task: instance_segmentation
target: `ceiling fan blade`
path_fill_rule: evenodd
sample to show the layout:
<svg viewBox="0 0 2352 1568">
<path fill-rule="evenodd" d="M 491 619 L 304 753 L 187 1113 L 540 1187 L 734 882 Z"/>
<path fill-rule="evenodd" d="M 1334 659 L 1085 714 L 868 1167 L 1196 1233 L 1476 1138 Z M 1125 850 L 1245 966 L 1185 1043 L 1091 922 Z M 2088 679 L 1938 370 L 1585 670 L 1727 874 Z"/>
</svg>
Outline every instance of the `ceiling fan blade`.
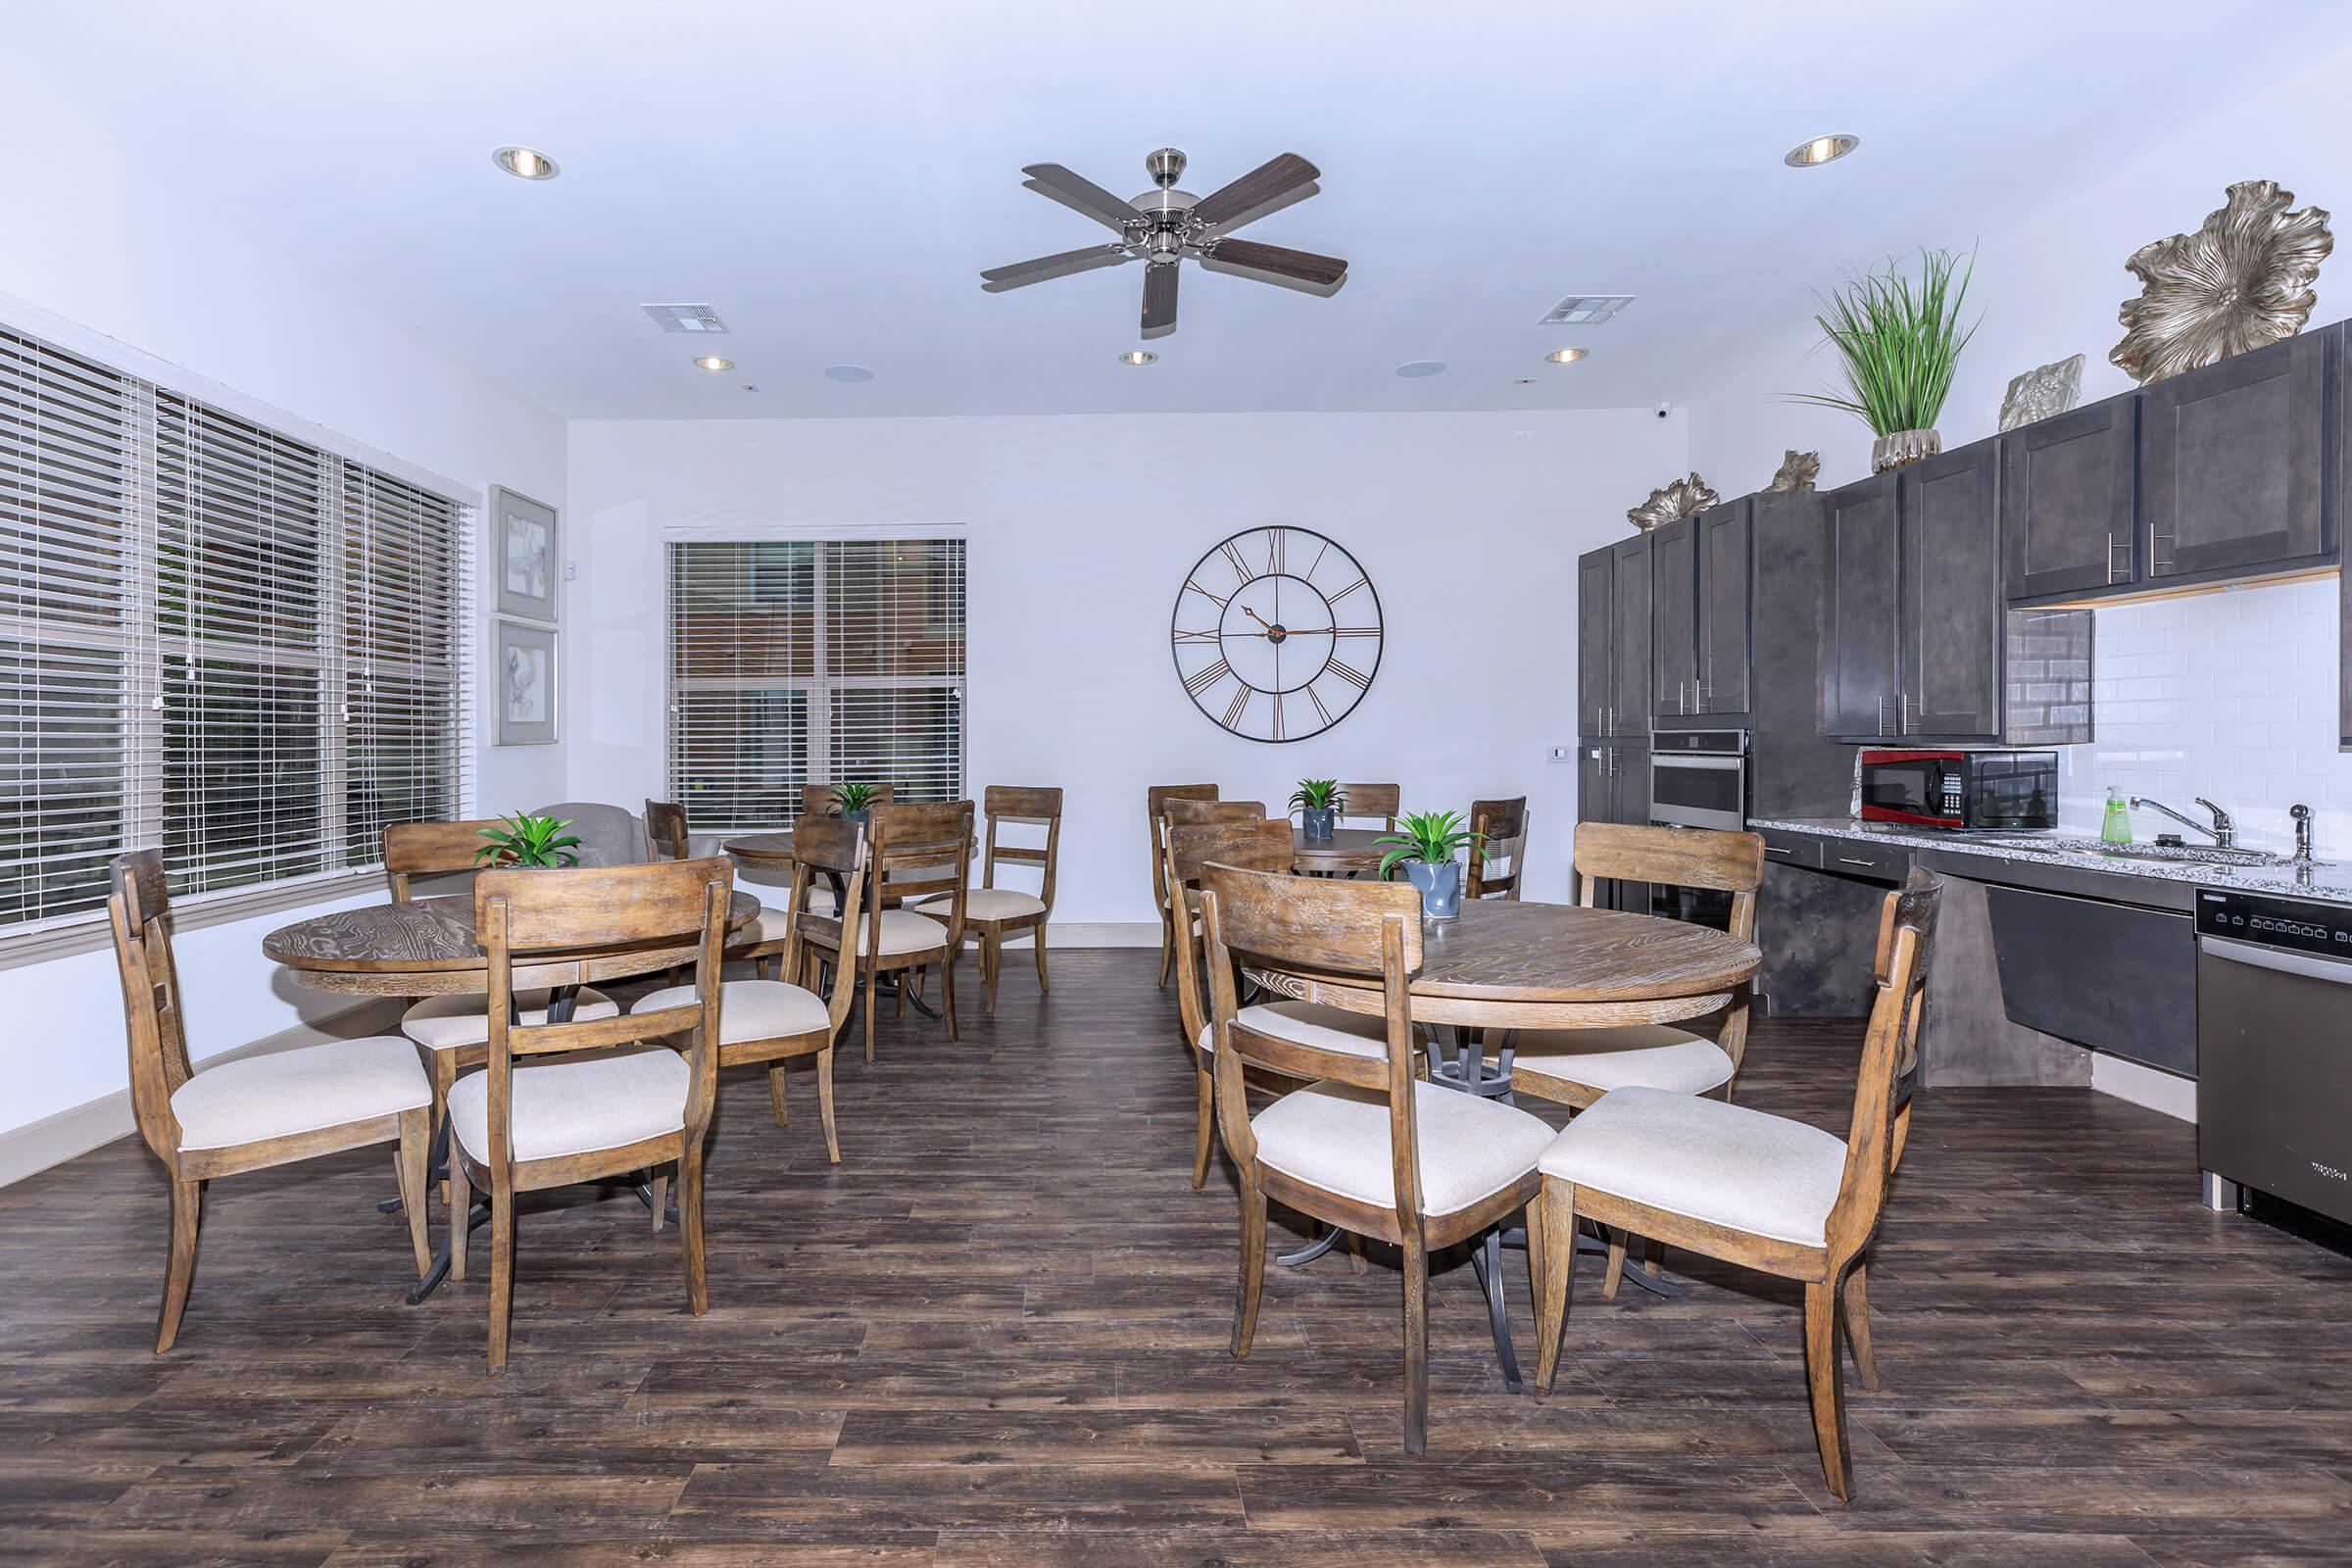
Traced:
<svg viewBox="0 0 2352 1568">
<path fill-rule="evenodd" d="M 1317 168 L 1296 154 L 1285 153 L 1201 199 L 1192 210 L 1191 217 L 1200 223 L 1226 225 L 1260 215 L 1272 204 L 1311 184 L 1320 176 Z"/>
<path fill-rule="evenodd" d="M 1174 330 L 1176 321 L 1179 265 L 1173 262 L 1150 264 L 1146 272 L 1141 318 L 1142 335 L 1149 338 L 1166 335 Z"/>
<path fill-rule="evenodd" d="M 1234 238 L 1218 240 L 1204 255 L 1226 269 L 1265 274 L 1272 280 L 1291 281 L 1321 289 L 1335 289 L 1346 279 L 1348 263 L 1344 260 L 1288 248 Z"/>
<path fill-rule="evenodd" d="M 982 271 L 984 291 L 1000 292 L 1129 260 L 1131 254 L 1117 244 L 1103 244 L 1039 258 Z"/>
<path fill-rule="evenodd" d="M 1144 215 L 1133 205 L 1059 165 L 1047 163 L 1024 167 L 1025 185 L 1123 233 L 1128 223 L 1142 219 Z"/>
</svg>

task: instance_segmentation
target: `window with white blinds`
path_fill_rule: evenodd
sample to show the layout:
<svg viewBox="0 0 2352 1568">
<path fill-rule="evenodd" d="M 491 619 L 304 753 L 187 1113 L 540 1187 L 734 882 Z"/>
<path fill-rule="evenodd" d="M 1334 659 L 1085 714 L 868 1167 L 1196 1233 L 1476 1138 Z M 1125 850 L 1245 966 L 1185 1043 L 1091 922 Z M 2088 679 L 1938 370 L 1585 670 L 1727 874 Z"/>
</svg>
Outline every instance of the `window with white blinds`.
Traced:
<svg viewBox="0 0 2352 1568">
<path fill-rule="evenodd" d="M 461 816 L 467 756 L 465 653 L 469 510 L 365 465 L 18 333 L 0 329 L 0 937 L 91 916 L 105 902 L 108 858 L 130 846 L 161 844 L 175 895 L 192 895 L 364 868 L 378 862 L 385 822 Z"/>
<path fill-rule="evenodd" d="M 799 813 L 806 783 L 889 783 L 897 801 L 954 800 L 963 795 L 963 705 L 965 670 L 965 555 L 961 539 L 723 542 L 680 540 L 669 545 L 669 785 L 699 832 L 787 826 Z"/>
</svg>

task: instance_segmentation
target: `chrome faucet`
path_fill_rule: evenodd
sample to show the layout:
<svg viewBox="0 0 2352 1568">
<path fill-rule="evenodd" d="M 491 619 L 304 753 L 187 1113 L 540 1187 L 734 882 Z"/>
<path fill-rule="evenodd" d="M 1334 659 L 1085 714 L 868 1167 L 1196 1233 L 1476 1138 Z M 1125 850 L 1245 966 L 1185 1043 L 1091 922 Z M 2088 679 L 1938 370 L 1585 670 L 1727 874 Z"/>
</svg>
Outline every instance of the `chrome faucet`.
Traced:
<svg viewBox="0 0 2352 1568">
<path fill-rule="evenodd" d="M 2290 807 L 2290 815 L 2295 825 L 2295 848 L 2292 861 L 2299 865 L 2309 865 L 2314 859 L 2312 809 L 2306 805 L 2298 804 Z"/>
<path fill-rule="evenodd" d="M 2235 826 L 2233 820 L 2227 811 L 2206 798 L 2195 798 L 2195 803 L 2206 808 L 2212 814 L 2213 822 L 2210 827 L 2198 823 L 2163 803 L 2150 798 L 2134 796 L 2130 800 L 2131 808 L 2137 809 L 2144 808 L 2154 809 L 2211 838 L 2217 848 L 2232 848 L 2234 843 Z"/>
</svg>

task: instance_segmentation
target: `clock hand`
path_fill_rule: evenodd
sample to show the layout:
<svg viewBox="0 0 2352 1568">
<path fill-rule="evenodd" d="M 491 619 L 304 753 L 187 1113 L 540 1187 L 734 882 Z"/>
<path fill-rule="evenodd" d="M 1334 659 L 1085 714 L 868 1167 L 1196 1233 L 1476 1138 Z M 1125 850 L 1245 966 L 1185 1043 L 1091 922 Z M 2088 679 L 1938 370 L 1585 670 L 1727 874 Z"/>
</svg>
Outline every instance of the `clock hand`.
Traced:
<svg viewBox="0 0 2352 1568">
<path fill-rule="evenodd" d="M 1246 605 L 1242 607 L 1246 614 L 1250 615 L 1251 619 L 1257 620 L 1261 627 L 1271 628 L 1268 623 L 1251 609 Z"/>
</svg>

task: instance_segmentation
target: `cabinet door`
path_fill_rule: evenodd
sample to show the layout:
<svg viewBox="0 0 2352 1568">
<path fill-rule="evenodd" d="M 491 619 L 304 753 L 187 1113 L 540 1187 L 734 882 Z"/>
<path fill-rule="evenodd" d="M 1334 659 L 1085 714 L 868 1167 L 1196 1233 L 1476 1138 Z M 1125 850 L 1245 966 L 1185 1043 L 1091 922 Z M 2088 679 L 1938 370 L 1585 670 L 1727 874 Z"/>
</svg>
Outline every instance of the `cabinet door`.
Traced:
<svg viewBox="0 0 2352 1568">
<path fill-rule="evenodd" d="M 1748 498 L 1743 498 L 1701 514 L 1697 519 L 1699 633 L 1698 710 L 1704 713 L 1730 715 L 1745 719 L 1751 712 L 1751 643 L 1753 620 L 1753 512 Z"/>
<path fill-rule="evenodd" d="M 1902 684 L 1897 724 L 1902 733 L 1950 740 L 1999 740 L 2004 703 L 2002 660 L 2004 625 L 1997 450 L 1987 439 L 1899 470 Z"/>
<path fill-rule="evenodd" d="M 1657 720 L 1672 723 L 1696 711 L 1698 621 L 1697 517 L 1686 517 L 1650 531 L 1650 600 L 1652 644 L 1650 711 Z"/>
<path fill-rule="evenodd" d="M 1649 537 L 1645 535 L 1612 546 L 1613 589 L 1611 734 L 1646 735 L 1649 730 L 1652 638 L 1650 619 L 1651 558 Z"/>
<path fill-rule="evenodd" d="M 1606 735 L 1606 710 L 1612 695 L 1611 658 L 1614 646 L 1614 574 L 1612 550 L 1604 548 L 1580 557 L 1578 576 L 1578 732 L 1584 736 Z"/>
<path fill-rule="evenodd" d="M 2340 609 L 2339 613 L 2339 748 L 2352 753 L 2352 568 L 2339 572 Z"/>
<path fill-rule="evenodd" d="M 2151 579 L 2265 566 L 2320 555 L 2336 543 L 2324 515 L 2323 449 L 2331 439 L 2325 406 L 2338 341 L 2335 331 L 2306 334 L 2156 383 L 2142 391 L 2139 477 L 2144 575 Z"/>
<path fill-rule="evenodd" d="M 2001 512 L 2005 521 L 2006 596 L 2012 600 L 2096 589 L 2133 581 L 2137 394 L 2127 394 L 2016 429 L 1996 439 L 2000 450 Z"/>
<path fill-rule="evenodd" d="M 1646 825 L 1650 820 L 1650 751 L 1645 745 L 1632 744 L 1613 748 L 1611 820 L 1620 824 Z M 1618 881 L 1615 886 L 1615 908 L 1638 913 L 1650 913 L 1653 892 L 1650 882 Z"/>
<path fill-rule="evenodd" d="M 1845 487 L 1828 496 L 1825 507 L 1827 528 L 1822 631 L 1822 734 L 1838 737 L 1875 738 L 1898 734 L 1897 630 L 1898 564 L 1898 474 L 1889 472 Z"/>
</svg>

